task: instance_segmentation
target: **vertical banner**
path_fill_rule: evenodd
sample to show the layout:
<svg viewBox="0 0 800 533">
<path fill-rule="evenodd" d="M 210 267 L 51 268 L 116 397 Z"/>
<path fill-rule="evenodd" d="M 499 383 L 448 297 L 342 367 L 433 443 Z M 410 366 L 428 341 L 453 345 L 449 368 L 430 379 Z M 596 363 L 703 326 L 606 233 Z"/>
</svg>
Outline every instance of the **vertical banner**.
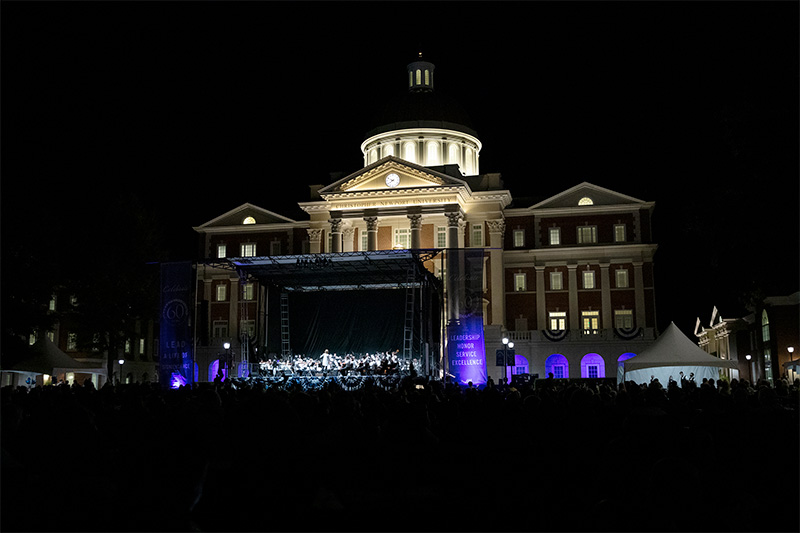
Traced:
<svg viewBox="0 0 800 533">
<path fill-rule="evenodd" d="M 161 298 L 159 368 L 159 380 L 162 386 L 174 389 L 194 381 L 193 360 L 193 346 L 190 320 L 191 314 L 193 268 L 191 262 L 161 263 Z"/>
<path fill-rule="evenodd" d="M 484 254 L 483 249 L 460 249 L 448 251 L 448 297 L 454 297 L 447 326 L 447 349 L 449 370 L 459 384 L 466 385 L 471 381 L 475 386 L 485 385 L 487 378 L 483 323 L 483 276 Z"/>
</svg>

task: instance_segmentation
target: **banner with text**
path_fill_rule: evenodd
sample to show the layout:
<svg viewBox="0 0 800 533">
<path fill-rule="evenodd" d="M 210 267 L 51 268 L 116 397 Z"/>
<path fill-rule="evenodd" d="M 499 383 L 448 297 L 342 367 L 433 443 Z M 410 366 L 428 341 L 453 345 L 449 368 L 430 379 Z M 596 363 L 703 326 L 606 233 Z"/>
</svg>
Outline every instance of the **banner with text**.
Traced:
<svg viewBox="0 0 800 533">
<path fill-rule="evenodd" d="M 487 374 L 485 352 L 483 322 L 483 276 L 484 254 L 483 249 L 448 250 L 447 276 L 452 276 L 448 282 L 448 293 L 456 300 L 450 308 L 451 315 L 448 319 L 447 332 L 447 348 L 449 372 L 454 376 L 457 383 L 467 385 L 470 381 L 476 386 L 483 386 L 487 381 Z"/>
<path fill-rule="evenodd" d="M 161 263 L 161 304 L 159 352 L 159 380 L 163 387 L 176 388 L 193 382 L 193 347 L 190 318 L 192 295 L 193 266 L 191 262 Z"/>
</svg>

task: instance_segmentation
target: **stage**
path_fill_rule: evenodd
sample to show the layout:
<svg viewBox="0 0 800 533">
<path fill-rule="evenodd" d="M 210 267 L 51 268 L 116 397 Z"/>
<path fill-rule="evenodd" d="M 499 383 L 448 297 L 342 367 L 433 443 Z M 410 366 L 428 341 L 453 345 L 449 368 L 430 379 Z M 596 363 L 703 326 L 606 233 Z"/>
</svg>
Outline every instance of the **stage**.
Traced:
<svg viewBox="0 0 800 533">
<path fill-rule="evenodd" d="M 389 374 L 363 375 L 351 372 L 345 375 L 294 375 L 254 376 L 243 378 L 233 378 L 229 381 L 233 387 L 237 388 L 247 385 L 253 387 L 262 385 L 266 388 L 277 388 L 289 391 L 296 390 L 319 390 L 331 387 L 336 387 L 344 390 L 351 391 L 363 389 L 378 388 L 388 391 L 397 391 L 403 383 L 416 380 L 426 381 L 427 378 L 419 378 L 408 372 L 397 372 Z"/>
</svg>

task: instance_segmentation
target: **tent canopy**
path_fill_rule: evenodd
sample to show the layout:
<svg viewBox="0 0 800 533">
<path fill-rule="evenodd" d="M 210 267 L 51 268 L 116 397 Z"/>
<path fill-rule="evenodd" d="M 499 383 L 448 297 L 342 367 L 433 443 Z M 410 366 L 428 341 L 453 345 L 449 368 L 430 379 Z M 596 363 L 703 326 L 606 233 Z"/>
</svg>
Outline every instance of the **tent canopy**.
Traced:
<svg viewBox="0 0 800 533">
<path fill-rule="evenodd" d="M 30 347 L 29 355 L 26 359 L 5 370 L 23 372 L 30 372 L 42 374 L 54 375 L 57 369 L 61 369 L 89 373 L 106 373 L 101 369 L 95 368 L 94 365 L 79 362 L 68 355 L 58 348 L 47 336 L 43 336 L 35 344 Z"/>
<path fill-rule="evenodd" d="M 739 369 L 735 361 L 718 358 L 705 352 L 688 338 L 672 322 L 651 346 L 638 355 L 622 363 L 626 372 L 639 369 L 659 367 L 697 366 Z"/>
</svg>

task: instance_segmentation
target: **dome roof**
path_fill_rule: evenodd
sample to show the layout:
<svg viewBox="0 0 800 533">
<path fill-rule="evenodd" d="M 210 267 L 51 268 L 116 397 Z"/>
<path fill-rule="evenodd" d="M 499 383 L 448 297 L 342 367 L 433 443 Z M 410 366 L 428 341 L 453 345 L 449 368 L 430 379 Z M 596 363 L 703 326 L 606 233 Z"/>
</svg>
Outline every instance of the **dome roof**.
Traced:
<svg viewBox="0 0 800 533">
<path fill-rule="evenodd" d="M 377 113 L 372 122 L 377 126 L 365 134 L 365 138 L 395 130 L 418 128 L 432 128 L 452 130 L 471 135 L 477 136 L 470 118 L 461 106 L 453 100 L 434 91 L 434 64 L 423 60 L 420 53 L 420 59 L 407 65 L 409 77 L 408 93 L 388 101 L 384 108 Z"/>
<path fill-rule="evenodd" d="M 389 101 L 383 110 L 376 115 L 372 124 L 379 125 L 366 133 L 365 139 L 389 131 L 414 128 L 437 128 L 457 131 L 478 137 L 470 118 L 459 104 L 435 91 L 410 91 L 404 95 Z"/>
</svg>

